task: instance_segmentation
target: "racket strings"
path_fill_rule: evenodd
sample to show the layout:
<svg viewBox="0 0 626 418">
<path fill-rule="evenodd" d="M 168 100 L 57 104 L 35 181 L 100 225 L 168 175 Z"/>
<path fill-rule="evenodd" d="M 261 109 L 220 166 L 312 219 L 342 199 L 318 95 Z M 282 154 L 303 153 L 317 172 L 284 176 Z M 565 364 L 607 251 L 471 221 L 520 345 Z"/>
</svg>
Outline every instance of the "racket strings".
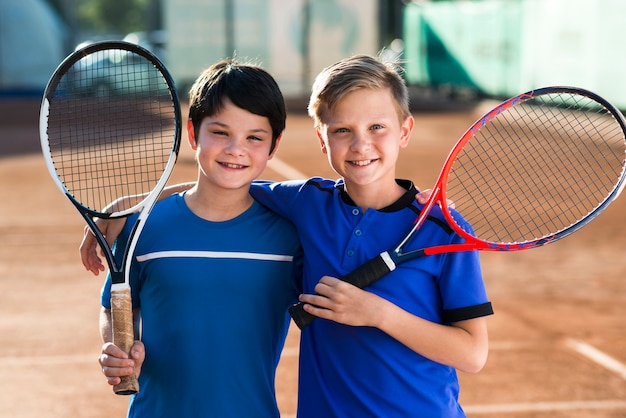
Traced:
<svg viewBox="0 0 626 418">
<path fill-rule="evenodd" d="M 56 171 L 68 190 L 78 202 L 94 211 L 99 212 L 118 197 L 148 193 L 158 183 L 171 156 L 176 134 L 174 100 L 171 95 L 167 81 L 161 73 L 148 59 L 136 54 L 119 50 L 96 51 L 76 62 L 60 80 L 50 104 L 47 132 L 52 160 Z"/>
<path fill-rule="evenodd" d="M 607 109 L 588 97 L 572 93 L 553 93 L 539 96 L 504 109 L 489 121 L 478 126 L 477 132 L 464 145 L 454 161 L 447 180 L 447 198 L 454 201 L 457 209 L 472 226 L 474 236 L 485 241 L 497 243 L 523 243 L 549 237 L 569 227 L 591 214 L 609 197 L 624 174 L 626 143 L 621 123 Z"/>
<path fill-rule="evenodd" d="M 584 127 L 572 125 L 574 121 L 579 124 L 580 120 L 562 119 L 558 114 L 548 107 L 542 113 L 533 112 L 536 121 L 536 125 L 529 134 L 533 148 L 530 152 L 536 158 L 528 159 L 523 163 L 536 165 L 528 177 L 532 190 L 542 190 L 550 200 L 556 201 L 560 199 L 559 194 L 566 196 L 574 196 L 578 191 L 571 189 L 572 185 L 567 181 L 566 172 L 562 170 L 561 164 L 554 164 L 552 158 L 560 151 L 568 152 L 568 149 L 560 149 L 559 145 L 560 137 L 556 136 L 556 132 L 580 131 Z M 546 218 L 534 216 L 527 220 L 532 223 L 528 227 L 529 231 L 540 231 L 543 226 L 546 230 L 545 234 L 561 229 L 568 219 L 579 219 L 575 211 L 576 207 L 568 204 L 559 206 L 563 212 L 555 212 L 554 217 Z M 535 181 L 540 179 L 534 173 L 539 170 L 545 170 L 546 175 L 554 180 L 548 185 L 557 185 L 570 189 L 565 191 L 555 188 L 547 188 L 545 183 Z M 583 167 L 583 162 L 577 158 L 583 153 L 575 152 L 563 158 L 569 160 L 569 169 L 577 170 Z M 584 181 L 586 177 L 584 173 L 578 172 L 577 177 Z M 540 144 L 545 141 L 545 147 L 534 146 Z M 582 188 L 589 188 L 588 184 Z M 578 183 L 575 187 L 581 187 Z M 572 145 L 579 145 L 577 142 Z M 540 137 L 545 134 L 545 138 Z"/>
</svg>

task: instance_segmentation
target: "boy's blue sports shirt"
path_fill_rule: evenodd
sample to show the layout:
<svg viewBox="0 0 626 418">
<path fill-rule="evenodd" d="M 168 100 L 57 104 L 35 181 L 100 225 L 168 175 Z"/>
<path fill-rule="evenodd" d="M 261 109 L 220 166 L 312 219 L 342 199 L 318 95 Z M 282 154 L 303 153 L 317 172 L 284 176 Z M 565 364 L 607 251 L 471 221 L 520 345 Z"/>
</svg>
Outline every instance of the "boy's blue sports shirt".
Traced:
<svg viewBox="0 0 626 418">
<path fill-rule="evenodd" d="M 435 362 L 421 356 L 379 330 L 367 327 L 353 327 L 319 319 L 302 331 L 300 347 L 298 417 L 402 417 L 415 416 L 452 418 L 465 416 L 458 402 L 459 386 L 455 369 Z M 313 179 L 278 183 L 254 182 L 250 191 L 256 200 L 293 222 L 297 229 L 305 253 L 303 287 L 304 293 L 314 293 L 314 287 L 323 275 L 341 277 L 399 242 L 412 226 L 422 206 L 415 201 L 417 191 L 410 181 L 397 180 L 407 191 L 398 201 L 383 209 L 362 211 L 344 191 L 343 180 Z M 412 313 L 433 322 L 444 324 L 492 314 L 476 251 L 435 255 L 416 259 L 400 265 L 393 272 L 366 288 Z M 460 237 L 450 230 L 436 206 L 426 222 L 414 236 L 406 250 L 461 241 Z"/>
<path fill-rule="evenodd" d="M 137 259 L 130 270 L 133 304 L 141 309 L 142 339 L 146 348 L 146 358 L 139 378 L 141 391 L 131 398 L 128 417 L 278 417 L 279 413 L 275 398 L 275 371 L 285 340 L 289 324 L 288 307 L 295 302 L 300 289 L 301 248 L 293 225 L 257 203 L 236 218 L 223 222 L 211 222 L 197 217 L 186 205 L 182 195 L 174 195 L 158 203 L 153 210 L 139 240 L 135 253 Z M 110 277 L 103 288 L 101 304 L 110 308 Z M 126 222 L 127 226 L 117 239 L 128 240 L 128 226 L 134 222 Z"/>
</svg>

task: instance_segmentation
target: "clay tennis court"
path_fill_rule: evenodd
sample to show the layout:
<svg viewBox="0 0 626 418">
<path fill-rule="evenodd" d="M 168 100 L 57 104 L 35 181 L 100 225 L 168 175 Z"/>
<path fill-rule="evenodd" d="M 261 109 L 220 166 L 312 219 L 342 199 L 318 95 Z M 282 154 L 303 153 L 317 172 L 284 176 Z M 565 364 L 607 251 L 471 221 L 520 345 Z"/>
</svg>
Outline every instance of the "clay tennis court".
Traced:
<svg viewBox="0 0 626 418">
<path fill-rule="evenodd" d="M 469 417 L 550 418 L 626 417 L 626 226 L 626 196 L 621 196 L 601 216 L 577 233 L 550 246 L 516 253 L 482 253 L 485 280 L 496 314 L 489 319 L 490 357 L 483 371 L 475 375 L 460 374 L 462 389 L 461 400 Z M 82 218 L 53 185 L 39 151 L 38 123 L 39 99 L 0 100 L 0 238 L 0 417 L 105 418 L 125 416 L 127 398 L 114 395 L 102 376 L 97 361 L 101 343 L 98 332 L 99 291 L 103 276 L 95 278 L 81 267 L 77 253 L 83 226 Z M 421 188 L 429 188 L 434 182 L 445 157 L 457 138 L 491 105 L 486 103 L 464 110 L 416 113 L 416 126 L 410 146 L 401 155 L 398 177 L 413 179 Z M 263 177 L 277 180 L 316 175 L 333 176 L 315 141 L 310 120 L 299 111 L 289 115 L 286 134 L 277 156 Z M 277 389 L 283 417 L 295 417 L 298 340 L 297 328 L 292 327 L 279 368 Z M 172 182 L 195 179 L 195 164 L 184 139 Z M 542 191 L 527 190 L 528 200 Z"/>
</svg>

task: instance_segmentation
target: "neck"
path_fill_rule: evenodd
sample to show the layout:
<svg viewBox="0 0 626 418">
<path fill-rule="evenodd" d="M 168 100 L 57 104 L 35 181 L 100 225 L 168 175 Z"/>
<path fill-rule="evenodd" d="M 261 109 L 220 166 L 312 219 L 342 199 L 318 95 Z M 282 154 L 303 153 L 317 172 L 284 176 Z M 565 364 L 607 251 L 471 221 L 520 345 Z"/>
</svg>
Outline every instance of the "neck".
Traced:
<svg viewBox="0 0 626 418">
<path fill-rule="evenodd" d="M 224 190 L 214 191 L 204 190 L 200 186 L 196 185 L 185 194 L 185 201 L 190 210 L 198 216 L 204 219 L 215 222 L 226 221 L 235 218 L 250 208 L 254 201 L 247 189 L 237 190 Z"/>
<path fill-rule="evenodd" d="M 395 202 L 407 191 L 397 184 L 394 179 L 393 185 L 386 185 L 382 187 L 370 184 L 371 185 L 358 185 L 347 182 L 344 183 L 345 190 L 353 201 L 357 205 L 365 211 L 370 208 L 377 210 L 387 207 Z"/>
</svg>

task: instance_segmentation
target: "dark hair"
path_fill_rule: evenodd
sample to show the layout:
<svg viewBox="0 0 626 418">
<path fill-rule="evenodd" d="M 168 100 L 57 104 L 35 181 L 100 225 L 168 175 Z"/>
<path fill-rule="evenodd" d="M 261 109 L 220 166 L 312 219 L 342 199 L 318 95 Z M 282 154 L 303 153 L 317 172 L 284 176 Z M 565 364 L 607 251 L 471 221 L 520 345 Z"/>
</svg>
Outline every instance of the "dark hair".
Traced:
<svg viewBox="0 0 626 418">
<path fill-rule="evenodd" d="M 240 63 L 233 59 L 228 59 L 216 63 L 205 70 L 196 80 L 189 92 L 189 119 L 193 124 L 196 134 L 204 118 L 218 113 L 223 109 L 225 100 L 229 100 L 236 106 L 257 115 L 268 118 L 272 131 L 272 142 L 270 153 L 274 150 L 277 139 L 285 129 L 286 119 L 286 111 L 284 98 L 276 81 L 269 73 L 256 64 Z"/>
</svg>

